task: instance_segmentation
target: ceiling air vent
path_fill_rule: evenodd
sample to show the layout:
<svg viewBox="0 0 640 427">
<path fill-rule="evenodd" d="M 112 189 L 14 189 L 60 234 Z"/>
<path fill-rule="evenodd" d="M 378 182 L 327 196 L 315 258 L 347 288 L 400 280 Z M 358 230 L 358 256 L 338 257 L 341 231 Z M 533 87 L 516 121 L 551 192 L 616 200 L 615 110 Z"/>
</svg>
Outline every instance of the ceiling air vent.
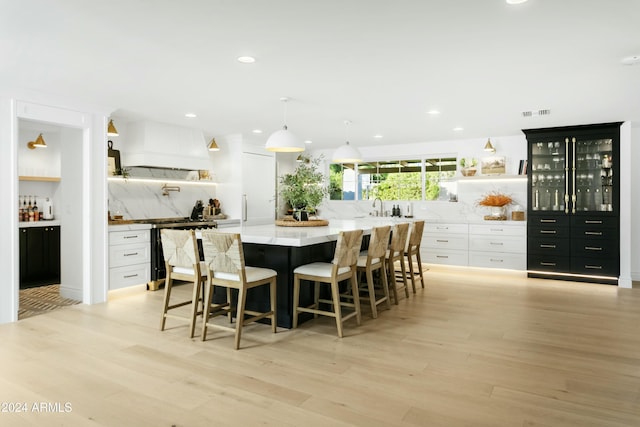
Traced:
<svg viewBox="0 0 640 427">
<path fill-rule="evenodd" d="M 526 111 L 522 112 L 522 116 L 528 118 L 528 117 L 539 116 L 550 115 L 550 110 L 548 109 L 539 109 L 541 110 L 530 111 Z"/>
</svg>

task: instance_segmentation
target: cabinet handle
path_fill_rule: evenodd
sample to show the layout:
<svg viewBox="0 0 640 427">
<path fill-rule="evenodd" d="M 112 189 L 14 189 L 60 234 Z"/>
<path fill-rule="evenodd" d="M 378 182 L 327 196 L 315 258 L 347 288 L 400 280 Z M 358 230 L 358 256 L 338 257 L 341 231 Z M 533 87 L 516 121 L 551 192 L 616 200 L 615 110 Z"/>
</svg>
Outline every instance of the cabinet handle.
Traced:
<svg viewBox="0 0 640 427">
<path fill-rule="evenodd" d="M 588 269 L 593 269 L 602 270 L 603 267 L 601 266 L 589 265 L 585 265 L 585 268 Z"/>
<path fill-rule="evenodd" d="M 133 274 L 131 275 L 127 275 L 123 276 L 123 278 L 127 279 L 129 278 L 136 277 L 139 275 L 137 274 Z"/>
<path fill-rule="evenodd" d="M 554 219 L 540 219 L 540 223 L 555 223 L 558 222 Z"/>
<path fill-rule="evenodd" d="M 490 245 L 499 245 L 501 246 L 505 243 L 501 242 L 490 242 Z"/>
<path fill-rule="evenodd" d="M 585 246 L 585 250 L 597 251 L 601 251 L 604 249 L 600 247 L 595 247 Z"/>
<path fill-rule="evenodd" d="M 138 252 L 134 252 L 136 253 L 126 253 L 122 255 L 124 256 L 133 256 L 138 255 Z"/>
<path fill-rule="evenodd" d="M 539 247 L 542 248 L 550 248 L 555 249 L 556 247 L 556 245 L 552 244 L 540 244 Z"/>
<path fill-rule="evenodd" d="M 556 234 L 556 230 L 542 230 L 541 229 L 540 234 Z"/>
<path fill-rule="evenodd" d="M 603 224 L 603 221 L 601 220 L 585 220 L 584 223 L 587 224 Z"/>
<path fill-rule="evenodd" d="M 565 138 L 565 192 L 564 196 L 565 208 L 565 214 L 569 214 L 569 181 L 568 177 L 569 165 L 569 138 Z"/>
<path fill-rule="evenodd" d="M 492 231 L 500 232 L 504 231 L 504 230 L 500 228 L 501 229 L 496 229 L 493 228 L 489 230 Z"/>
<path fill-rule="evenodd" d="M 438 255 L 436 256 L 437 258 L 448 259 L 448 256 L 442 255 Z"/>
<path fill-rule="evenodd" d="M 540 265 L 547 266 L 551 266 L 555 267 L 556 265 L 556 263 L 548 262 L 540 262 Z"/>
<path fill-rule="evenodd" d="M 449 242 L 448 240 L 436 239 L 436 242 L 444 243 L 448 243 Z"/>
<path fill-rule="evenodd" d="M 576 214 L 576 204 L 577 200 L 576 191 L 576 139 L 574 136 L 572 139 L 572 148 L 573 152 L 572 161 L 572 180 L 573 184 L 572 191 L 573 191 L 572 198 L 572 214 Z"/>
<path fill-rule="evenodd" d="M 587 231 L 586 230 L 584 234 L 587 235 L 601 236 L 604 234 L 601 232 Z"/>
<path fill-rule="evenodd" d="M 504 261 L 501 259 L 490 259 L 491 262 L 498 262 L 502 263 Z"/>
<path fill-rule="evenodd" d="M 127 239 L 137 238 L 140 236 L 136 235 L 127 235 L 129 236 L 125 236 L 122 238 Z"/>
</svg>

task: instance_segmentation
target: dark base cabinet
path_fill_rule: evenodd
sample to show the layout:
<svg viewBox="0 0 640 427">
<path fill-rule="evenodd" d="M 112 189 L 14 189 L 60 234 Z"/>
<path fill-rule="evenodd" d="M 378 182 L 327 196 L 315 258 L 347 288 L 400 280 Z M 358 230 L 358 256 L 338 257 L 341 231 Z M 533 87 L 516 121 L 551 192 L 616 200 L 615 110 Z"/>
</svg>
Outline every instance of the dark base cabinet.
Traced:
<svg viewBox="0 0 640 427">
<path fill-rule="evenodd" d="M 531 167 L 528 173 L 528 197 L 529 203 L 527 229 L 527 267 L 529 277 L 538 277 L 608 284 L 617 284 L 619 279 L 620 231 L 619 217 L 620 185 L 618 163 L 620 156 L 620 122 L 607 124 L 524 130 L 528 143 L 528 163 Z"/>
<path fill-rule="evenodd" d="M 60 226 L 47 226 L 45 227 L 29 227 L 21 228 L 19 235 L 20 257 L 20 289 L 26 288 L 60 283 Z"/>
</svg>

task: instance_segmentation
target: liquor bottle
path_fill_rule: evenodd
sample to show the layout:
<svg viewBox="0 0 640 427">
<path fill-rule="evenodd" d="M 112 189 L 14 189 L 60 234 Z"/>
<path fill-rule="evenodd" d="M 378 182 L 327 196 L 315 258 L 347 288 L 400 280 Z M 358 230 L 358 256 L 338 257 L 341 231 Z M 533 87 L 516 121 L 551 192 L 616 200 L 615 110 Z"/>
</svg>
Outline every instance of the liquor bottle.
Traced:
<svg viewBox="0 0 640 427">
<path fill-rule="evenodd" d="M 35 195 L 34 198 L 34 203 L 32 209 L 34 217 L 34 221 L 39 221 L 39 216 L 40 214 L 37 205 L 37 199 Z"/>
<path fill-rule="evenodd" d="M 19 215 L 18 220 L 21 221 L 22 221 L 23 217 L 23 208 L 22 204 L 23 196 L 20 195 L 19 198 L 19 209 L 18 211 Z"/>
<path fill-rule="evenodd" d="M 27 196 L 23 196 L 23 197 L 22 216 L 21 221 L 25 221 L 24 222 L 28 221 L 27 199 Z"/>
</svg>

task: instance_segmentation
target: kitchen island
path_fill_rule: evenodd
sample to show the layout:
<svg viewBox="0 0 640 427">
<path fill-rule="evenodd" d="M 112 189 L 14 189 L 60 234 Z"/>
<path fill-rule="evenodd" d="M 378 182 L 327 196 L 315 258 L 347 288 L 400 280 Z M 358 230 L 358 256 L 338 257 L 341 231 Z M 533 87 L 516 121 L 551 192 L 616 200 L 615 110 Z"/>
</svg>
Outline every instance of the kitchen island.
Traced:
<svg viewBox="0 0 640 427">
<path fill-rule="evenodd" d="M 313 262 L 330 262 L 333 258 L 336 241 L 340 232 L 358 229 L 362 229 L 365 236 L 369 235 L 373 227 L 412 221 L 409 218 L 365 218 L 346 220 L 331 219 L 328 226 L 314 227 L 282 227 L 275 224 L 225 228 L 224 232 L 240 233 L 243 243 L 246 265 L 270 268 L 277 271 L 277 323 L 279 327 L 291 328 L 293 319 L 293 270 L 301 265 Z M 259 287 L 251 290 L 248 295 L 247 306 L 260 311 L 268 310 L 269 304 L 268 288 Z M 310 286 L 302 286 L 300 292 L 301 306 L 313 303 L 313 294 Z M 301 316 L 301 321 L 308 319 L 312 315 Z"/>
</svg>

